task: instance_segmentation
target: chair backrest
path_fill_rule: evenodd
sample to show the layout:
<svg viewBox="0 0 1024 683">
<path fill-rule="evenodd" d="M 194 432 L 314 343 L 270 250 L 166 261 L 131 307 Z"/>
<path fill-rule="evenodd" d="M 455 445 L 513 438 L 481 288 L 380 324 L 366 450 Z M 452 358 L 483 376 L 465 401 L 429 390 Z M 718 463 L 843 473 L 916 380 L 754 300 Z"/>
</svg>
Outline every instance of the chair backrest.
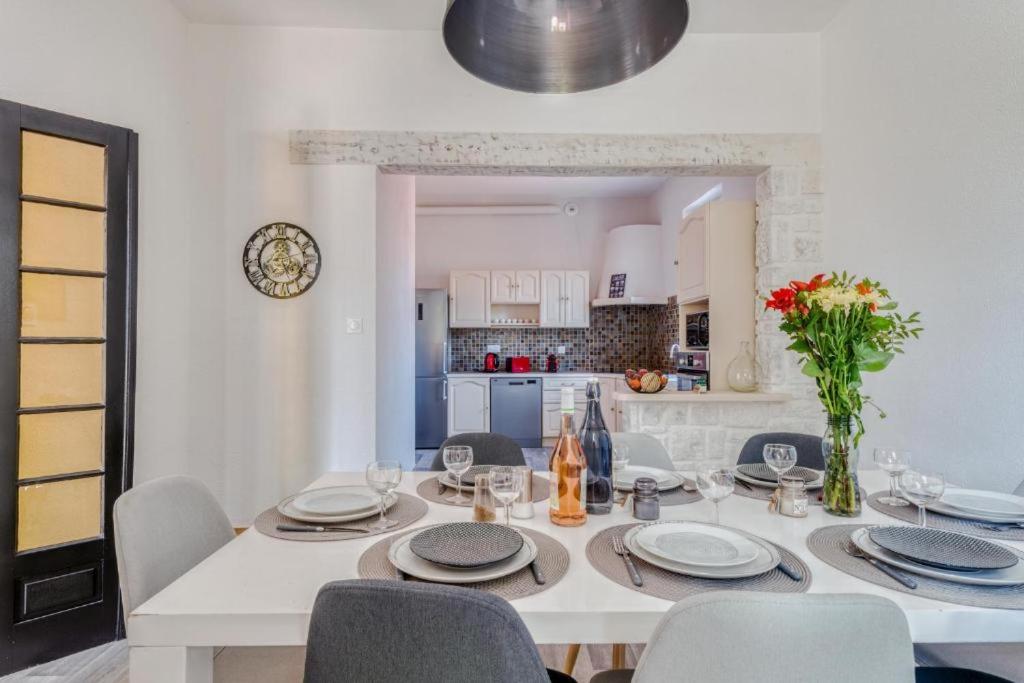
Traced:
<svg viewBox="0 0 1024 683">
<path fill-rule="evenodd" d="M 443 456 L 444 448 L 450 446 L 470 446 L 473 450 L 473 465 L 484 465 L 525 466 L 526 462 L 522 448 L 512 439 L 502 434 L 490 433 L 464 433 L 447 438 L 438 450 L 430 467 L 430 471 L 444 471 Z"/>
<path fill-rule="evenodd" d="M 796 447 L 798 456 L 797 465 L 823 471 L 825 467 L 822 449 L 822 438 L 818 436 L 798 433 L 785 432 L 760 433 L 747 440 L 742 449 L 737 460 L 737 464 L 763 463 L 763 449 L 766 444 L 775 443 L 792 445 Z"/>
<path fill-rule="evenodd" d="M 885 681 L 889 683 L 913 683 L 914 675 L 913 647 L 906 619 L 901 609 L 888 599 L 869 595 L 785 594 L 751 593 L 733 591 L 705 593 L 678 602 L 663 616 L 638 664 L 633 683 L 659 683 L 684 679 L 709 683 L 733 683 L 737 681 L 782 680 L 798 683 Z M 768 667 L 775 674 L 765 675 Z"/>
<path fill-rule="evenodd" d="M 448 683 L 547 683 L 549 678 L 532 638 L 515 610 L 503 599 L 479 590 L 423 583 L 370 580 L 349 580 L 329 583 L 319 590 L 312 613 L 307 643 L 304 683 L 381 683 L 417 681 L 444 681 Z"/>
<path fill-rule="evenodd" d="M 181 476 L 170 476 L 143 483 L 122 494 L 114 503 L 113 516 L 116 555 L 125 621 L 133 610 L 234 538 L 234 531 L 225 513 L 207 487 L 197 479 Z"/>
<path fill-rule="evenodd" d="M 648 434 L 636 433 L 617 432 L 611 434 L 612 446 L 625 445 L 629 450 L 629 465 L 671 470 L 676 469 L 666 449 L 658 439 Z"/>
</svg>

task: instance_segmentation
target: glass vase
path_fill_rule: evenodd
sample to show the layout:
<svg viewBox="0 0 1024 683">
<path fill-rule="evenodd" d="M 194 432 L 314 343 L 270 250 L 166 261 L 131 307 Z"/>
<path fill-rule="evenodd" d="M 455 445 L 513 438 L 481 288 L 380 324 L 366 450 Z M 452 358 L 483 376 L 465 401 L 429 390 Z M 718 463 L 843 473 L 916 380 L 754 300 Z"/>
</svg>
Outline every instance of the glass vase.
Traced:
<svg viewBox="0 0 1024 683">
<path fill-rule="evenodd" d="M 825 479 L 822 492 L 824 509 L 829 514 L 846 517 L 855 517 L 861 514 L 860 490 L 857 473 L 859 453 L 853 442 L 852 416 L 828 415 L 827 426 L 822 443 L 822 448 L 825 464 Z"/>
<path fill-rule="evenodd" d="M 739 392 L 752 392 L 757 389 L 759 370 L 758 364 L 750 351 L 750 343 L 745 341 L 741 343 L 740 351 L 727 367 L 727 380 L 731 390 Z"/>
</svg>

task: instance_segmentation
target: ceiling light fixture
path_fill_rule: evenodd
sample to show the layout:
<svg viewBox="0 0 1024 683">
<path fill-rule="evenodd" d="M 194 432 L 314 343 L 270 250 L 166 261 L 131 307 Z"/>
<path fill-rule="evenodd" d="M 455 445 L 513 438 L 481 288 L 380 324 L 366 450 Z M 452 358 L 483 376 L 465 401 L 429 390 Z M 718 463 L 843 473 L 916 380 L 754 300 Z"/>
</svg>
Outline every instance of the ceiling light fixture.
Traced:
<svg viewBox="0 0 1024 683">
<path fill-rule="evenodd" d="M 689 17 L 688 0 L 450 0 L 442 31 L 446 47 L 456 61 L 473 75 L 498 86 L 531 93 L 573 93 L 607 86 L 635 76 L 656 64 L 672 50 L 685 32 Z"/>
</svg>

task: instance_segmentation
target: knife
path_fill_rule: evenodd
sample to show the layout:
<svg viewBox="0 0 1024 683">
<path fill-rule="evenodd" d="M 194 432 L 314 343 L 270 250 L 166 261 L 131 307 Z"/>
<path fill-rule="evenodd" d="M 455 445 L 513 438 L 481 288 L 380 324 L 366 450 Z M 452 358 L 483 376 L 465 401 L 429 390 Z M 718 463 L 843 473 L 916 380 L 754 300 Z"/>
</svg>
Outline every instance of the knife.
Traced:
<svg viewBox="0 0 1024 683">
<path fill-rule="evenodd" d="M 782 560 L 777 566 L 780 571 L 791 579 L 798 582 L 803 580 L 803 574 L 791 567 Z"/>
<path fill-rule="evenodd" d="M 368 533 L 368 529 L 363 529 L 350 527 L 332 526 L 309 526 L 289 525 L 283 524 L 276 527 L 277 530 L 283 532 L 309 532 L 313 533 L 336 532 Z"/>
<path fill-rule="evenodd" d="M 529 566 L 536 582 L 538 585 L 542 585 L 546 584 L 546 579 L 535 559 Z"/>
</svg>

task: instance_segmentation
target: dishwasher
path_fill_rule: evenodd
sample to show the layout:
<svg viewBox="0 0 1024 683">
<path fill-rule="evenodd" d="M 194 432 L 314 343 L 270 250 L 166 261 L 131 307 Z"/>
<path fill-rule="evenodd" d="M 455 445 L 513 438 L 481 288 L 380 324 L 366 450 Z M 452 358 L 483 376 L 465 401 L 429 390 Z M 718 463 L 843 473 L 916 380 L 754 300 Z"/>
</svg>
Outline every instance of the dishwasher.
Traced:
<svg viewBox="0 0 1024 683">
<path fill-rule="evenodd" d="M 540 378 L 509 378 L 491 378 L 490 409 L 491 418 L 490 431 L 510 437 L 520 446 L 526 448 L 538 448 L 542 446 L 542 383 Z"/>
</svg>

